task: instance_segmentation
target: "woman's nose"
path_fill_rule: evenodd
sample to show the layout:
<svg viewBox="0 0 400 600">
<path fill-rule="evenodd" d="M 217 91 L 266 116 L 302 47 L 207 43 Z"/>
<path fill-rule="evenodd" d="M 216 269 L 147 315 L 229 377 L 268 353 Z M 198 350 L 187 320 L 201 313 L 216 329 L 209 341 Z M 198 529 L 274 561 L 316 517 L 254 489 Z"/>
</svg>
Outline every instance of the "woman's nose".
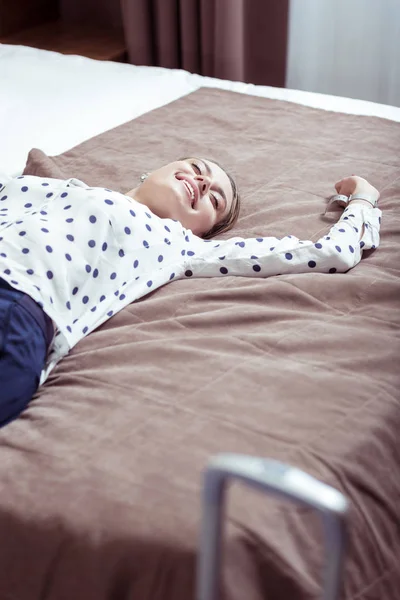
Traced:
<svg viewBox="0 0 400 600">
<path fill-rule="evenodd" d="M 206 195 L 211 185 L 211 181 L 209 177 L 208 176 L 200 175 L 196 175 L 195 177 L 197 185 L 199 186 L 199 189 L 202 196 Z"/>
</svg>

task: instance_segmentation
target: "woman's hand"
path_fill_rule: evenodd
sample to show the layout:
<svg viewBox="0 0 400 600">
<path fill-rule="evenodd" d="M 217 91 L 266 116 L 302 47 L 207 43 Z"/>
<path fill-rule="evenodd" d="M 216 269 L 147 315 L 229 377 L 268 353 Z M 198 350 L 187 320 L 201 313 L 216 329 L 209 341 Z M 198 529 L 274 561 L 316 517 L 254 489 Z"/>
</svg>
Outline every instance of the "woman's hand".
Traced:
<svg viewBox="0 0 400 600">
<path fill-rule="evenodd" d="M 335 188 L 338 194 L 342 194 L 348 196 L 355 194 L 359 194 L 364 195 L 372 201 L 370 202 L 377 202 L 380 196 L 379 191 L 374 187 L 366 180 L 361 177 L 357 176 L 352 176 L 343 179 L 339 181 L 335 184 Z M 363 203 L 363 200 L 357 199 L 353 201 Z"/>
</svg>

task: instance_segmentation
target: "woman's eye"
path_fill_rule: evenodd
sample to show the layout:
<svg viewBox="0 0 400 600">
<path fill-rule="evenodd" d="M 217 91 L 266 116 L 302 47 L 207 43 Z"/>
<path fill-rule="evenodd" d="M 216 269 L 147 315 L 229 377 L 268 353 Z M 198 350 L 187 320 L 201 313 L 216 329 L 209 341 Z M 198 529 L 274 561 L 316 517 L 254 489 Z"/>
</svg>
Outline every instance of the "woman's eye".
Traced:
<svg viewBox="0 0 400 600">
<path fill-rule="evenodd" d="M 194 162 L 191 163 L 194 169 L 197 174 L 201 174 L 201 170 L 198 164 Z"/>
<path fill-rule="evenodd" d="M 214 199 L 215 205 L 216 210 L 218 210 L 219 204 L 219 202 L 215 195 L 213 195 L 212 198 Z"/>
</svg>

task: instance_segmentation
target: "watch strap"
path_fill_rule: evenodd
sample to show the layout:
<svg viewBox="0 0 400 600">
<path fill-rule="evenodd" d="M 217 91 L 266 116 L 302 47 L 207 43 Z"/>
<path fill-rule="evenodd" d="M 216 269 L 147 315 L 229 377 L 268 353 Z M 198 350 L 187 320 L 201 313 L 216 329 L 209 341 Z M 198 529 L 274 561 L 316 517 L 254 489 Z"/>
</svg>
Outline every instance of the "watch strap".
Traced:
<svg viewBox="0 0 400 600">
<path fill-rule="evenodd" d="M 331 196 L 326 207 L 324 214 L 326 214 L 329 209 L 334 202 L 338 202 L 340 206 L 345 207 L 353 200 L 357 200 L 358 199 L 366 201 L 370 203 L 374 209 L 377 205 L 377 200 L 374 200 L 369 194 L 358 193 L 348 196 L 341 194 L 336 194 Z"/>
</svg>

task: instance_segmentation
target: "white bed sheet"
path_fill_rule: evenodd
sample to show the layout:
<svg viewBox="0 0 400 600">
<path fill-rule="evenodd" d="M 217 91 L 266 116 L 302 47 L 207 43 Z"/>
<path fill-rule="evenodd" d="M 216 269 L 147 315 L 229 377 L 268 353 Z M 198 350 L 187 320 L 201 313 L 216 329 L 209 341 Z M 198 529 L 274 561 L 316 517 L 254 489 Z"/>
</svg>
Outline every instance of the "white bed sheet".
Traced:
<svg viewBox="0 0 400 600">
<path fill-rule="evenodd" d="M 214 87 L 235 91 L 241 93 L 285 100 L 324 109 L 354 114 L 378 116 L 400 122 L 400 108 L 363 101 L 301 91 L 227 81 L 204 77 L 181 70 L 172 70 L 154 67 L 144 67 L 112 62 L 101 62 L 78 56 L 69 56 L 28 47 L 0 44 L 0 123 L 1 129 L 0 160 L 0 170 L 11 175 L 19 175 L 24 168 L 29 150 L 34 147 L 39 148 L 49 155 L 57 155 L 92 137 L 185 95 L 203 86 Z"/>
</svg>

